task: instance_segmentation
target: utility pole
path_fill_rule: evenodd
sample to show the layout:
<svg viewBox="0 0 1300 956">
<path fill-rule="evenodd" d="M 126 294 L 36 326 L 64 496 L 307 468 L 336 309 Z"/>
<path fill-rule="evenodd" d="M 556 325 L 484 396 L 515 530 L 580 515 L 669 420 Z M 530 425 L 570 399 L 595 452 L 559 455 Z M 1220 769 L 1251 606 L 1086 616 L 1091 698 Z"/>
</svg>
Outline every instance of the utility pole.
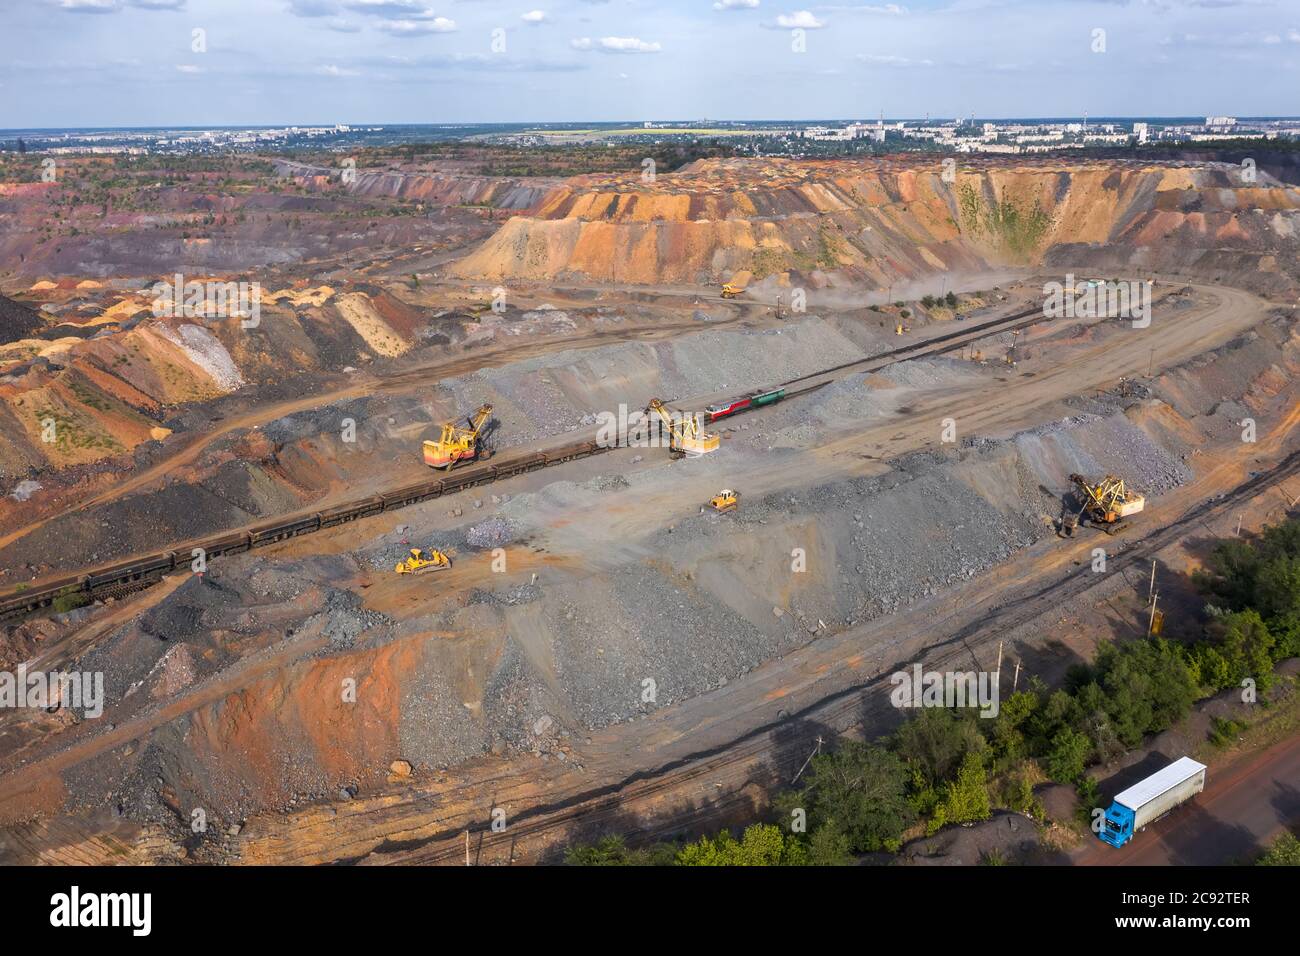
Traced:
<svg viewBox="0 0 1300 956">
<path fill-rule="evenodd" d="M 1000 673 L 1003 654 L 1003 642 L 1001 639 L 999 643 L 997 668 L 995 672 L 998 685 L 1000 689 Z"/>
<path fill-rule="evenodd" d="M 1148 604 L 1152 604 L 1154 599 L 1155 591 L 1154 587 L 1156 574 L 1156 566 L 1157 562 L 1153 558 L 1152 563 L 1151 577 L 1149 585 L 1148 600 Z"/>
<path fill-rule="evenodd" d="M 1016 664 L 1013 681 L 1013 695 L 1016 691 L 1018 686 L 1018 679 L 1021 667 L 1021 662 L 1018 658 Z"/>
<path fill-rule="evenodd" d="M 1150 638 L 1154 624 L 1156 613 L 1156 606 L 1158 599 L 1158 593 L 1154 593 L 1151 604 L 1151 610 L 1149 618 L 1148 628 L 1146 636 Z"/>
<path fill-rule="evenodd" d="M 792 780 L 792 785 L 797 781 L 807 767 L 813 757 L 819 754 L 823 743 L 823 738 L 820 734 L 815 738 L 816 746 L 814 750 L 805 761 Z"/>
<path fill-rule="evenodd" d="M 1242 522 L 1242 515 L 1239 514 L 1236 529 L 1235 536 L 1240 537 L 1241 528 Z"/>
<path fill-rule="evenodd" d="M 465 832 L 465 866 L 471 866 L 470 855 L 470 834 L 468 828 Z"/>
</svg>

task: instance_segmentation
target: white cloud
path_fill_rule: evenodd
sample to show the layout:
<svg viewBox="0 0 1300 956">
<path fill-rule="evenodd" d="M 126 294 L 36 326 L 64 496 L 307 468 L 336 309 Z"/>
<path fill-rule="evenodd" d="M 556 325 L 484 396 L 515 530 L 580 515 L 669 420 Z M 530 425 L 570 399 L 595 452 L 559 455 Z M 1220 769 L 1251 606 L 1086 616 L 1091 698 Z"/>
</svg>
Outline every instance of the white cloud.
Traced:
<svg viewBox="0 0 1300 956">
<path fill-rule="evenodd" d="M 310 18 L 330 16 L 338 12 L 338 4 L 332 0 L 290 0 L 289 11 L 293 15 Z"/>
<path fill-rule="evenodd" d="M 713 5 L 713 9 L 721 11 L 729 10 L 752 9 L 759 6 L 760 0 L 718 0 Z"/>
<path fill-rule="evenodd" d="M 860 5 L 836 5 L 830 4 L 817 6 L 816 9 L 820 11 L 837 12 L 848 12 L 898 16 L 906 16 L 909 12 L 908 8 L 897 4 L 890 3 L 881 5 L 864 4 Z"/>
<path fill-rule="evenodd" d="M 611 53 L 623 53 L 634 54 L 659 52 L 662 48 L 659 42 L 651 42 L 632 37 L 605 37 L 595 40 L 589 37 L 572 38 L 570 44 L 573 49 L 584 51 L 593 51 Z"/>
<path fill-rule="evenodd" d="M 547 21 L 547 14 L 541 10 L 532 10 L 521 15 L 520 19 L 531 25 L 538 25 Z"/>
<path fill-rule="evenodd" d="M 198 74 L 203 72 L 202 68 L 196 65 L 190 64 L 176 64 L 175 69 L 179 72 L 186 74 Z"/>
<path fill-rule="evenodd" d="M 661 44 L 657 42 L 651 42 L 632 37 L 610 37 L 599 38 L 597 49 L 601 52 L 638 54 L 645 53 L 658 53 L 661 49 Z M 590 46 L 580 47 L 580 49 L 590 49 Z M 585 40 L 590 44 L 590 40 L 583 38 Z"/>
<path fill-rule="evenodd" d="M 810 11 L 800 10 L 790 14 L 779 15 L 776 20 L 777 27 L 785 29 L 819 29 L 825 26 L 825 21 L 817 19 Z"/>
<path fill-rule="evenodd" d="M 118 0 L 59 0 L 59 7 L 65 11 L 79 13 L 113 13 L 121 9 Z"/>
<path fill-rule="evenodd" d="M 444 17 L 434 17 L 430 19 L 413 20 L 407 19 L 387 19 L 378 21 L 375 25 L 376 29 L 394 36 L 403 37 L 418 36 L 436 33 L 447 33 L 456 31 L 457 27 L 455 21 Z"/>
<path fill-rule="evenodd" d="M 333 64 L 318 66 L 315 72 L 320 75 L 332 77 L 355 77 L 361 75 L 360 71 L 346 68 L 342 68 Z"/>
<path fill-rule="evenodd" d="M 343 4 L 346 8 L 355 12 L 380 16 L 391 19 L 406 20 L 428 20 L 436 18 L 434 11 L 418 0 L 348 0 Z"/>
<path fill-rule="evenodd" d="M 915 59 L 894 55 L 884 55 L 858 54 L 858 60 L 876 65 L 903 67 L 934 66 L 933 61 L 928 59 Z"/>
</svg>

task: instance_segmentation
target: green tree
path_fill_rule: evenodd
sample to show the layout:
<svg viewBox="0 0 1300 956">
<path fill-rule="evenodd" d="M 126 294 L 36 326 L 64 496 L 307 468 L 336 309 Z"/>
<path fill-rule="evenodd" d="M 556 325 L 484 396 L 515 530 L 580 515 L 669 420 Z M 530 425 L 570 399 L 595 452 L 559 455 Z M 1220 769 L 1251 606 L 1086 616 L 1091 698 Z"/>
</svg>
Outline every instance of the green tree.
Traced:
<svg viewBox="0 0 1300 956">
<path fill-rule="evenodd" d="M 792 835 L 786 836 L 779 827 L 768 824 L 754 824 L 745 829 L 740 841 L 736 840 L 729 831 L 723 831 L 715 837 L 704 837 L 678 851 L 676 863 L 683 866 L 773 866 L 808 865 L 807 851 L 801 842 Z"/>
<path fill-rule="evenodd" d="M 1283 833 L 1257 861 L 1256 865 L 1265 866 L 1300 866 L 1300 841 L 1293 833 Z"/>
<path fill-rule="evenodd" d="M 852 865 L 854 861 L 848 836 L 833 823 L 817 827 L 813 832 L 808 842 L 807 852 L 809 865 L 818 866 L 839 866 Z"/>
<path fill-rule="evenodd" d="M 675 861 L 677 847 L 671 844 L 661 843 L 645 848 L 628 848 L 623 837 L 619 835 L 607 835 L 593 844 L 573 846 L 566 850 L 564 858 L 565 865 L 578 866 L 661 866 L 670 865 Z"/>
<path fill-rule="evenodd" d="M 1254 678 L 1261 689 L 1266 689 L 1272 682 L 1274 641 L 1267 626 L 1254 609 L 1224 615 L 1212 620 L 1207 630 L 1208 638 L 1226 661 L 1230 678 L 1226 686 L 1238 685 L 1245 677 Z"/>
<path fill-rule="evenodd" d="M 1038 706 L 1039 699 L 1036 693 L 1029 691 L 1016 691 L 1001 704 L 988 736 L 995 755 L 1002 758 L 1019 759 L 1027 754 L 1028 748 L 1025 732 L 1030 720 Z"/>
<path fill-rule="evenodd" d="M 966 755 L 955 781 L 950 781 L 945 784 L 943 800 L 937 808 L 928 828 L 931 833 L 945 825 L 978 821 L 988 819 L 992 813 L 987 785 L 987 777 L 980 752 L 972 751 Z"/>
<path fill-rule="evenodd" d="M 1145 734 L 1164 730 L 1187 714 L 1198 693 L 1196 680 L 1180 647 L 1162 639 L 1134 641 L 1125 645 L 1103 644 L 1099 651 L 1096 666 L 1107 702 L 1106 709 L 1119 739 L 1129 747 L 1137 747 Z"/>
<path fill-rule="evenodd" d="M 984 747 L 983 738 L 971 719 L 948 708 L 925 708 L 903 724 L 895 735 L 897 753 L 909 764 L 918 770 L 927 785 L 936 786 L 954 775 L 968 752 Z"/>
<path fill-rule="evenodd" d="M 786 794 L 777 802 L 787 813 L 795 807 L 803 807 L 815 832 L 823 826 L 831 826 L 846 838 L 849 851 L 870 852 L 894 845 L 916 816 L 907 799 L 909 773 L 899 757 L 879 746 L 847 740 L 835 751 L 812 758 L 803 788 Z"/>
<path fill-rule="evenodd" d="M 1046 756 L 1046 769 L 1049 775 L 1058 782 L 1067 783 L 1073 782 L 1082 774 L 1092 750 L 1091 742 L 1087 736 L 1066 726 L 1058 731 L 1052 740 L 1050 749 Z"/>
</svg>

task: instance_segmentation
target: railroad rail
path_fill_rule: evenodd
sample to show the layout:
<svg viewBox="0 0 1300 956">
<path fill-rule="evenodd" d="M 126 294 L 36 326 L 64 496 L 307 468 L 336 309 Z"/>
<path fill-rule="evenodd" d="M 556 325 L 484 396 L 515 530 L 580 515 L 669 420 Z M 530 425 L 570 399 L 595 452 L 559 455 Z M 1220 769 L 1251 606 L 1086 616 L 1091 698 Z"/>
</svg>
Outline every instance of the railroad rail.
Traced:
<svg viewBox="0 0 1300 956">
<path fill-rule="evenodd" d="M 512 457 L 502 461 L 457 469 L 442 478 L 430 479 L 321 510 L 266 522 L 198 539 L 166 550 L 0 594 L 0 622 L 22 617 L 50 608 L 58 601 L 123 596 L 157 582 L 162 576 L 190 565 L 200 553 L 204 560 L 237 554 L 482 485 L 612 450 L 617 446 L 589 440 L 551 450 Z M 845 363 L 779 383 L 780 400 L 800 397 L 831 383 L 830 378 L 868 365 L 877 368 L 930 354 L 942 354 L 975 339 L 1042 321 L 1042 309 L 1034 308 Z M 767 405 L 746 406 L 728 414 L 742 414 Z"/>
</svg>

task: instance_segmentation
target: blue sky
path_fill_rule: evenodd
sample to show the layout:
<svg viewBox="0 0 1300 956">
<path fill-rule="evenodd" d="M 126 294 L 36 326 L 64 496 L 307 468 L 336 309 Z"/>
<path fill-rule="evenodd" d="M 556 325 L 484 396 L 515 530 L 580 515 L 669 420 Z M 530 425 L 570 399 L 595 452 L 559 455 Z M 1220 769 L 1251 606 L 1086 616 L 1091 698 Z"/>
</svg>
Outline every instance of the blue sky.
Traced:
<svg viewBox="0 0 1300 956">
<path fill-rule="evenodd" d="M 902 116 L 1300 115 L 1300 0 L 917 0 L 899 4 L 852 0 L 266 0 L 0 0 L 6 55 L 0 66 L 0 127 L 486 122 L 736 118 L 740 119 Z M 804 52 L 796 52 L 793 28 L 803 28 Z M 206 51 L 195 52 L 194 30 L 202 30 Z"/>
</svg>

